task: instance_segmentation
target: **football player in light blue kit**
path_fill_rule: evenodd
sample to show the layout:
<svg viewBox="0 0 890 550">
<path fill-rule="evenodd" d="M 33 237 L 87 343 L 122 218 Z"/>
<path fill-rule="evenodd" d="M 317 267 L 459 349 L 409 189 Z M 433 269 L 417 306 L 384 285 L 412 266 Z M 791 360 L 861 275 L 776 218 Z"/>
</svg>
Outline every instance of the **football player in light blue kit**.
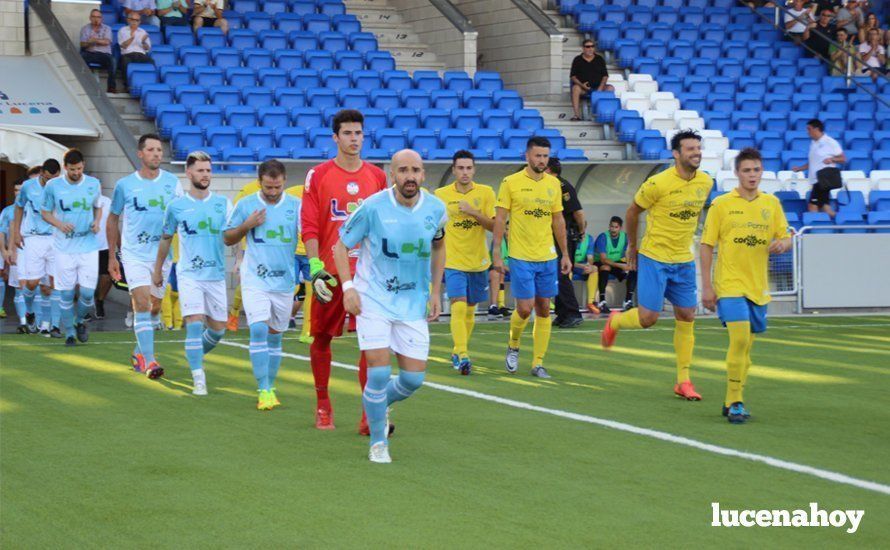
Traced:
<svg viewBox="0 0 890 550">
<path fill-rule="evenodd" d="M 363 394 L 363 403 L 371 432 L 369 458 L 374 463 L 391 463 L 386 434 L 388 405 L 408 398 L 422 385 L 429 351 L 428 322 L 438 319 L 441 309 L 440 292 L 445 263 L 444 227 L 447 216 L 445 203 L 421 189 L 425 175 L 421 156 L 413 150 L 401 150 L 391 160 L 391 177 L 395 185 L 366 199 L 340 229 L 340 240 L 334 247 L 334 258 L 343 288 L 345 310 L 356 317 L 359 346 L 368 360 L 368 379 Z M 348 252 L 360 244 L 354 283 L 351 277 Z M 397 378 L 391 378 L 391 353 L 395 353 L 400 371 Z"/>
<path fill-rule="evenodd" d="M 61 293 L 62 328 L 66 334 L 66 346 L 76 346 L 76 340 L 84 343 L 88 341 L 88 331 L 83 319 L 93 306 L 95 290 L 98 279 L 98 242 L 96 235 L 100 228 L 101 209 L 99 205 L 101 186 L 99 180 L 84 173 L 85 164 L 83 154 L 74 148 L 65 153 L 63 161 L 66 174 L 48 181 L 43 193 L 42 218 L 54 228 L 55 263 L 54 272 L 54 288 Z M 79 295 L 75 309 L 74 299 L 77 288 Z"/>
<path fill-rule="evenodd" d="M 145 134 L 139 138 L 137 156 L 142 161 L 139 170 L 117 182 L 113 193 L 111 211 L 107 221 L 107 238 L 109 250 L 108 271 L 113 280 L 121 280 L 120 264 L 122 262 L 135 313 L 133 326 L 137 341 L 132 357 L 133 369 L 152 379 L 162 376 L 164 371 L 157 362 L 154 353 L 154 326 L 160 323 L 161 302 L 165 293 L 165 287 L 153 285 L 152 276 L 159 241 L 161 237 L 166 207 L 174 198 L 183 194 L 181 184 L 176 176 L 159 168 L 164 158 L 161 138 L 155 134 Z M 164 265 L 164 285 L 172 264 L 171 260 Z M 120 217 L 123 217 L 123 240 L 119 226 Z M 118 244 L 120 245 L 121 261 L 117 259 Z"/>
<path fill-rule="evenodd" d="M 300 229 L 299 220 L 301 200 L 290 194 L 283 193 L 286 181 L 286 169 L 280 161 L 269 160 L 260 164 L 258 170 L 259 191 L 240 199 L 228 220 L 224 234 L 225 244 L 233 247 L 246 237 L 246 248 L 240 271 L 243 303 L 250 332 L 249 354 L 258 387 L 258 410 L 270 410 L 279 404 L 275 390 L 275 383 L 281 360 L 282 333 L 288 328 L 295 286 L 295 271 L 293 255 Z"/>
<path fill-rule="evenodd" d="M 174 233 L 179 233 L 179 260 L 176 271 L 180 307 L 186 330 L 185 353 L 193 379 L 193 395 L 207 395 L 206 377 L 203 368 L 203 356 L 214 349 L 224 335 L 227 318 L 227 291 L 225 277 L 225 248 L 222 231 L 232 210 L 232 203 L 228 198 L 210 192 L 212 165 L 210 156 L 201 150 L 188 155 L 186 162 L 186 175 L 192 186 L 185 196 L 174 199 L 167 208 L 162 238 L 159 245 L 152 278 L 156 285 L 163 282 L 163 266 L 168 257 Z"/>
<path fill-rule="evenodd" d="M 43 191 L 47 182 L 60 174 L 62 168 L 56 159 L 48 159 L 43 163 L 39 174 L 24 183 L 15 203 L 16 207 L 9 251 L 9 263 L 16 265 L 25 302 L 26 317 L 35 317 L 34 303 L 37 288 L 40 284 L 42 305 L 53 293 L 52 283 L 54 260 L 53 227 L 44 221 L 41 215 L 41 209 L 43 205 Z M 28 322 L 21 318 L 18 330 L 21 333 L 37 332 L 37 324 L 33 319 Z"/>
<path fill-rule="evenodd" d="M 0 276 L 0 318 L 6 318 L 7 315 L 3 307 L 7 283 L 15 289 L 14 305 L 17 317 L 25 317 L 24 298 L 19 287 L 19 281 L 16 266 L 8 263 L 8 245 L 11 241 L 11 225 L 14 219 L 15 209 L 15 203 L 9 205 L 0 212 Z M 18 195 L 23 183 L 19 181 L 14 186 L 14 200 Z"/>
</svg>

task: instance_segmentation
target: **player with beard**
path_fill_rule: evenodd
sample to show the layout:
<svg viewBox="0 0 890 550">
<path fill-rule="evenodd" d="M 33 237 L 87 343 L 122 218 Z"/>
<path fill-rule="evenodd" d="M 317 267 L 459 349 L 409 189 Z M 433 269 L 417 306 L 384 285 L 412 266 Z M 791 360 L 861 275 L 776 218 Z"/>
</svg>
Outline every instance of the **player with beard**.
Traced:
<svg viewBox="0 0 890 550">
<path fill-rule="evenodd" d="M 692 402 L 702 399 L 691 381 L 689 373 L 694 347 L 694 322 L 697 299 L 696 271 L 692 249 L 694 236 L 702 209 L 713 185 L 713 178 L 698 169 L 701 163 L 701 138 L 695 131 L 685 130 L 674 135 L 671 144 L 675 165 L 651 177 L 641 185 L 626 213 L 627 248 L 625 254 L 628 270 L 637 269 L 637 293 L 638 307 L 621 312 L 611 312 L 601 336 L 603 348 L 611 348 L 620 329 L 649 328 L 657 322 L 666 298 L 672 305 L 676 321 L 673 340 L 676 356 L 677 379 L 674 388 L 674 394 Z M 645 233 L 638 253 L 637 240 L 639 216 L 644 211 L 648 212 Z"/>
</svg>

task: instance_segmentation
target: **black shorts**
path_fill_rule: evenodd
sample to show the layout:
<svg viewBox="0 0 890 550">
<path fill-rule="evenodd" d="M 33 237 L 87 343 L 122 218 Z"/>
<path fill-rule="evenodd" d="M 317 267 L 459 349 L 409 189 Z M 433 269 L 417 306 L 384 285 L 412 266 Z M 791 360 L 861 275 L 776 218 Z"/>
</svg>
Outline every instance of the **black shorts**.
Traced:
<svg viewBox="0 0 890 550">
<path fill-rule="evenodd" d="M 202 17 L 202 27 L 213 27 L 218 19 L 215 17 L 209 17 L 199 16 L 195 15 L 197 16 L 193 16 L 193 20 L 196 17 Z"/>
<path fill-rule="evenodd" d="M 625 270 L 617 268 L 613 266 L 609 266 L 609 271 L 605 272 L 613 275 L 619 282 L 623 282 L 627 278 L 628 274 Z M 594 265 L 597 267 L 598 271 L 602 265 L 606 265 L 596 261 Z"/>
<path fill-rule="evenodd" d="M 108 274 L 108 267 L 109 253 L 108 249 L 99 251 L 99 263 L 98 272 L 100 276 Z"/>
<path fill-rule="evenodd" d="M 828 167 L 818 171 L 816 175 L 817 181 L 812 188 L 810 196 L 809 203 L 820 207 L 830 203 L 831 195 L 832 190 L 842 187 L 842 181 L 840 169 Z"/>
</svg>

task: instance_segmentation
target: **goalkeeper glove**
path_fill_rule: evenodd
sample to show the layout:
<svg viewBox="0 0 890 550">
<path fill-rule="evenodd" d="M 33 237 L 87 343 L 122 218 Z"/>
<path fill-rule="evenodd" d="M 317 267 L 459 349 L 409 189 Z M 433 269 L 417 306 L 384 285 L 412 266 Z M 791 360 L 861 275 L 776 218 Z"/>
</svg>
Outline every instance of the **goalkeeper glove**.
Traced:
<svg viewBox="0 0 890 550">
<path fill-rule="evenodd" d="M 338 282 L 336 278 L 325 270 L 324 262 L 319 258 L 310 258 L 309 262 L 310 268 L 310 280 L 316 297 L 320 303 L 325 304 L 330 302 L 333 296 L 330 288 L 337 286 Z"/>
</svg>

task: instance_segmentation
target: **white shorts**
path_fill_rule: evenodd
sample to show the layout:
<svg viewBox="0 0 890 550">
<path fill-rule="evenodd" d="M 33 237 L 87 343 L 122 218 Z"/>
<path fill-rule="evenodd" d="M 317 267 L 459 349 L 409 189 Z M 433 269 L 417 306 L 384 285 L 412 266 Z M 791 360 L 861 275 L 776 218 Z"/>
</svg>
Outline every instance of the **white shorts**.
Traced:
<svg viewBox="0 0 890 550">
<path fill-rule="evenodd" d="M 242 303 L 247 319 L 248 325 L 259 322 L 266 322 L 270 328 L 278 332 L 284 332 L 288 327 L 293 305 L 293 292 L 270 292 L 258 289 L 246 288 L 242 286 Z M 182 293 L 180 289 L 180 301 Z"/>
<path fill-rule="evenodd" d="M 363 313 L 356 318 L 356 326 L 360 351 L 389 348 L 396 354 L 423 361 L 428 359 L 430 341 L 427 320 L 405 321 L 399 321 L 387 319 L 374 313 Z"/>
<path fill-rule="evenodd" d="M 172 260 L 168 259 L 164 262 L 162 268 L 163 284 L 159 288 L 152 283 L 152 276 L 154 268 L 154 262 L 146 262 L 128 258 L 122 253 L 121 259 L 128 288 L 131 293 L 134 289 L 146 286 L 150 287 L 150 292 L 152 296 L 159 299 L 163 299 L 166 291 L 166 286 L 172 266 Z"/>
<path fill-rule="evenodd" d="M 181 313 L 183 318 L 193 315 L 204 315 L 215 321 L 223 322 L 227 321 L 227 290 L 225 280 L 213 281 L 199 281 L 179 276 L 177 280 Z"/>
<path fill-rule="evenodd" d="M 54 289 L 61 291 L 74 290 L 78 285 L 84 288 L 95 289 L 98 281 L 98 250 L 73 255 L 56 251 L 55 256 L 55 270 Z"/>
<path fill-rule="evenodd" d="M 18 265 L 8 265 L 7 281 L 8 285 L 18 289 L 20 284 L 18 273 Z"/>
<path fill-rule="evenodd" d="M 51 236 L 34 235 L 25 237 L 23 249 L 19 253 L 18 263 L 20 267 L 19 277 L 24 280 L 40 280 L 47 276 L 54 276 L 54 268 L 56 251 L 54 245 L 54 238 Z"/>
</svg>

